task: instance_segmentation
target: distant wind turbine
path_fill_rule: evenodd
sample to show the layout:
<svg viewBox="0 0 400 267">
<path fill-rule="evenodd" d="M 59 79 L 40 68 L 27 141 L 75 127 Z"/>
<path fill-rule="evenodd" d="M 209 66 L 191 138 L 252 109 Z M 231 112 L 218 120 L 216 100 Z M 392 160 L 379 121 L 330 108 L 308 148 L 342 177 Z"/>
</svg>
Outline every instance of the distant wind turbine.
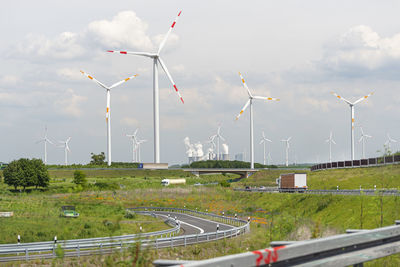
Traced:
<svg viewBox="0 0 400 267">
<path fill-rule="evenodd" d="M 126 134 L 126 136 L 130 138 L 132 142 L 132 163 L 137 162 L 137 157 L 135 157 L 136 145 L 136 139 L 137 139 L 136 137 L 138 130 L 137 128 L 134 133 L 132 135 Z"/>
<path fill-rule="evenodd" d="M 366 134 L 365 135 L 363 130 L 362 127 L 360 127 L 361 131 L 361 139 L 360 137 L 359 142 L 362 142 L 362 158 L 365 159 L 365 143 L 367 138 L 372 138 L 372 136 Z"/>
<path fill-rule="evenodd" d="M 43 142 L 44 144 L 44 164 L 47 164 L 47 143 L 49 143 L 53 145 L 55 144 L 50 140 L 47 137 L 47 125 L 45 128 L 45 134 L 43 139 L 37 141 L 36 143 L 40 143 Z"/>
<path fill-rule="evenodd" d="M 98 84 L 102 87 L 106 89 L 107 99 L 106 98 L 107 103 L 106 110 L 106 114 L 107 134 L 107 163 L 109 167 L 111 164 L 111 126 L 110 105 L 110 90 L 115 87 L 116 87 L 129 80 L 137 76 L 138 75 L 134 75 L 118 82 L 110 86 L 107 86 L 97 80 L 93 77 L 81 70 L 82 75 L 83 74 Z"/>
<path fill-rule="evenodd" d="M 341 100 L 348 104 L 351 110 L 351 160 L 353 160 L 355 159 L 354 155 L 354 121 L 355 123 L 354 114 L 354 106 L 362 101 L 366 99 L 374 93 L 374 92 L 371 93 L 361 98 L 354 102 L 351 102 L 345 99 L 333 92 L 331 92 L 332 94 Z"/>
<path fill-rule="evenodd" d="M 331 151 L 332 143 L 336 145 L 336 143 L 333 139 L 332 134 L 332 130 L 330 133 L 329 139 L 326 140 L 326 142 L 329 142 L 329 162 L 332 163 L 332 155 Z"/>
<path fill-rule="evenodd" d="M 392 152 L 391 148 L 391 144 L 393 143 L 397 143 L 398 141 L 392 138 L 391 138 L 389 134 L 387 134 L 387 138 L 388 138 L 386 142 L 385 143 L 386 147 L 387 146 L 389 151 Z"/>
<path fill-rule="evenodd" d="M 182 103 L 184 103 L 184 101 L 163 60 L 161 59 L 160 54 L 166 42 L 178 19 L 181 14 L 181 10 L 177 16 L 175 20 L 171 25 L 169 30 L 162 41 L 156 53 L 142 52 L 116 51 L 112 50 L 108 50 L 107 52 L 133 55 L 142 56 L 150 58 L 153 60 L 153 104 L 154 126 L 154 163 L 160 163 L 160 148 L 159 125 L 159 98 L 158 75 L 158 64 L 160 64 L 165 73 L 172 84 L 178 96 Z"/>
<path fill-rule="evenodd" d="M 69 148 L 68 144 L 71 138 L 72 137 L 67 137 L 69 138 L 65 141 L 59 141 L 57 142 L 62 143 L 62 145 L 58 146 L 64 148 L 65 160 L 65 166 L 69 165 L 68 164 L 68 152 L 70 152 L 70 148 Z"/>
<path fill-rule="evenodd" d="M 242 81 L 243 85 L 246 89 L 248 94 L 248 100 L 240 112 L 236 117 L 236 121 L 238 119 L 242 113 L 246 110 L 246 109 L 250 104 L 250 168 L 254 170 L 254 155 L 253 126 L 253 101 L 254 99 L 263 100 L 267 100 L 279 101 L 279 99 L 275 98 L 259 96 L 253 96 L 248 87 L 243 77 L 239 71 L 239 75 Z"/>
<path fill-rule="evenodd" d="M 213 143 L 215 138 L 217 139 L 217 146 L 216 144 L 217 149 L 217 153 L 216 160 L 220 160 L 220 139 L 222 139 L 222 141 L 226 141 L 224 137 L 221 134 L 221 126 L 218 126 L 217 131 L 217 133 L 216 134 L 211 136 L 210 139 Z"/>
<path fill-rule="evenodd" d="M 266 165 L 266 142 L 269 141 L 267 142 L 272 142 L 272 141 L 266 138 L 265 135 L 264 130 L 262 133 L 262 141 L 261 139 L 260 144 L 263 144 L 263 164 Z"/>
<path fill-rule="evenodd" d="M 289 164 L 288 161 L 289 163 L 289 146 L 290 148 L 289 141 L 290 141 L 292 137 L 289 137 L 289 138 L 285 140 L 286 139 L 282 139 L 281 141 L 286 143 L 286 166 L 290 165 Z"/>
</svg>

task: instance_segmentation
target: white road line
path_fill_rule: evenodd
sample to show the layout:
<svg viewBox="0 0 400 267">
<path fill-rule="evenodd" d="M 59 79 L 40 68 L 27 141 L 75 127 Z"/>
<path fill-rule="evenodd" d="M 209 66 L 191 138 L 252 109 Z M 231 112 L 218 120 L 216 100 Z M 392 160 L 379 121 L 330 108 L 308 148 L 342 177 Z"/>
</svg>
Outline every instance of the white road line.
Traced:
<svg viewBox="0 0 400 267">
<path fill-rule="evenodd" d="M 204 233 L 204 230 L 201 228 L 191 224 L 181 221 L 180 222 L 181 224 L 185 224 L 194 228 L 198 229 L 200 232 L 200 234 Z"/>
<path fill-rule="evenodd" d="M 231 228 L 232 228 L 236 227 L 228 224 L 227 224 L 219 222 L 206 219 L 203 218 L 190 215 L 184 213 L 184 215 L 188 216 L 189 217 L 195 218 L 201 220 L 211 222 L 215 224 L 218 224 L 227 226 Z"/>
<path fill-rule="evenodd" d="M 191 224 L 184 222 L 180 220 L 178 221 L 182 224 L 185 224 L 194 228 L 200 231 L 200 234 L 204 233 L 204 229 L 201 228 Z M 166 217 L 168 218 L 166 215 L 162 214 L 156 214 L 160 216 Z M 197 218 L 196 216 L 195 218 Z"/>
</svg>

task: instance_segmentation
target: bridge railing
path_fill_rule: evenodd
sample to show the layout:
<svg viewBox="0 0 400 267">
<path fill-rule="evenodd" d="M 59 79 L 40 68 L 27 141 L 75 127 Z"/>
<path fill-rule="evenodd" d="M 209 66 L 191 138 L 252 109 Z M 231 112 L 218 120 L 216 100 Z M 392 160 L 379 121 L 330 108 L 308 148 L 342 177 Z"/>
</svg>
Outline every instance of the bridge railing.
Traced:
<svg viewBox="0 0 400 267">
<path fill-rule="evenodd" d="M 294 242 L 279 242 L 284 245 L 238 254 L 220 257 L 201 261 L 183 262 L 177 265 L 172 262 L 169 266 L 181 266 L 189 267 L 212 266 L 228 267 L 233 266 L 339 266 L 346 266 L 353 265 L 362 266 L 362 263 L 383 257 L 395 254 L 400 253 L 400 225 L 394 225 L 370 230 L 352 230 L 348 232 L 351 234 L 342 234 L 323 238 Z M 400 220 L 395 223 L 400 224 Z"/>
<path fill-rule="evenodd" d="M 353 160 L 343 161 L 339 161 L 327 163 L 323 163 L 315 165 L 310 168 L 312 172 L 313 171 L 327 169 L 349 168 L 362 167 L 375 166 L 391 164 L 399 164 L 400 162 L 400 155 L 393 155 L 389 156 L 365 159 Z"/>
</svg>

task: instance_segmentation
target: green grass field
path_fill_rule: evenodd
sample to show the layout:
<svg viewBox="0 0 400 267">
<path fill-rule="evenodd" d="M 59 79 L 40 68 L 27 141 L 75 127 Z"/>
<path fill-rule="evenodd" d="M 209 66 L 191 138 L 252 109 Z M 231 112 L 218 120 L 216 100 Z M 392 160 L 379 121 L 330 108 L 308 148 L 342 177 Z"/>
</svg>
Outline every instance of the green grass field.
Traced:
<svg viewBox="0 0 400 267">
<path fill-rule="evenodd" d="M 44 191 L 34 190 L 24 193 L 10 191 L 10 187 L 0 183 L 0 211 L 15 211 L 14 218 L 0 218 L 0 239 L 2 243 L 15 242 L 17 234 L 21 235 L 24 242 L 43 240 L 51 240 L 57 233 L 58 239 L 116 235 L 137 232 L 139 225 L 144 227 L 145 231 L 154 231 L 168 226 L 147 216 L 139 216 L 133 220 L 124 218 L 125 208 L 140 206 L 155 206 L 182 207 L 232 215 L 236 213 L 243 218 L 252 217 L 252 233 L 239 238 L 182 248 L 165 249 L 157 251 L 141 251 L 138 255 L 133 249 L 122 254 L 115 254 L 110 256 L 35 262 L 31 264 L 47 264 L 81 266 L 113 266 L 117 262 L 122 266 L 136 264 L 140 266 L 147 266 L 156 258 L 169 258 L 202 259 L 253 250 L 268 247 L 270 240 L 301 240 L 343 233 L 347 228 L 358 228 L 369 229 L 393 224 L 395 219 L 400 219 L 400 198 L 393 196 L 363 196 L 317 195 L 237 192 L 229 188 L 218 186 L 193 186 L 194 183 L 218 182 L 238 177 L 237 175 L 208 175 L 197 177 L 179 170 L 166 171 L 124 170 L 84 170 L 88 177 L 89 187 L 84 190 L 77 188 L 72 184 L 73 170 L 50 170 L 51 182 L 49 189 Z M 307 172 L 310 189 L 336 189 L 337 184 L 343 189 L 373 188 L 374 183 L 379 188 L 400 188 L 400 165 L 380 167 Z M 275 179 L 282 173 L 293 171 L 287 170 L 263 170 L 237 183 L 233 183 L 230 187 L 255 186 L 275 186 Z M 61 205 L 75 205 L 81 216 L 75 219 L 59 217 Z M 400 257 L 397 255 L 366 264 L 366 266 L 400 266 Z M 159 184 L 163 178 L 182 178 L 187 178 L 187 184 L 168 187 L 163 187 Z M 102 184 L 101 188 L 94 184 Z"/>
</svg>

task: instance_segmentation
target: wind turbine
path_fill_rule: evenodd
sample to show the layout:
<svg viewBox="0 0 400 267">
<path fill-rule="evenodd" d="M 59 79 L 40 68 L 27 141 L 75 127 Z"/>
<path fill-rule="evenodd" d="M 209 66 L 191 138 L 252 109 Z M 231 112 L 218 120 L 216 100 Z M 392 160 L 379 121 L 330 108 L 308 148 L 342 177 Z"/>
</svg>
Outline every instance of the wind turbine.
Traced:
<svg viewBox="0 0 400 267">
<path fill-rule="evenodd" d="M 239 75 L 245 88 L 247 89 L 249 99 L 248 100 L 240 112 L 236 117 L 236 121 L 238 119 L 242 113 L 246 110 L 246 109 L 250 104 L 250 168 L 254 170 L 254 151 L 253 130 L 253 99 L 278 101 L 280 100 L 276 98 L 257 96 L 253 96 L 251 93 L 240 72 L 239 71 Z"/>
<path fill-rule="evenodd" d="M 270 165 L 272 162 L 272 158 L 269 150 L 267 158 L 267 165 Z"/>
<path fill-rule="evenodd" d="M 126 134 L 126 136 L 130 138 L 132 142 L 132 161 L 133 163 L 137 161 L 137 157 L 135 157 L 136 145 L 136 137 L 138 130 L 137 128 L 134 133 L 131 135 Z"/>
<path fill-rule="evenodd" d="M 331 92 L 333 95 L 342 100 L 350 106 L 351 112 L 351 159 L 354 160 L 354 121 L 355 123 L 354 114 L 354 106 L 360 102 L 364 100 L 373 94 L 374 92 L 371 93 L 361 98 L 354 102 L 351 102 L 345 99 L 333 92 Z"/>
<path fill-rule="evenodd" d="M 361 138 L 359 140 L 360 143 L 362 140 L 362 158 L 365 159 L 365 142 L 367 138 L 372 138 L 372 136 L 365 134 L 364 133 L 362 127 L 360 127 L 361 131 Z"/>
<path fill-rule="evenodd" d="M 141 162 L 141 160 L 140 147 L 142 143 L 147 142 L 147 140 L 137 140 L 135 144 L 136 148 L 136 155 L 138 162 Z"/>
<path fill-rule="evenodd" d="M 211 159 L 212 161 L 214 158 L 215 151 L 216 145 L 214 141 L 214 140 L 216 137 L 216 135 L 213 135 L 209 137 L 209 141 L 208 139 L 205 143 L 210 144 L 211 148 L 211 149 L 210 153 L 211 152 L 209 156 L 209 160 L 211 155 Z"/>
<path fill-rule="evenodd" d="M 292 137 L 289 137 L 289 138 L 285 140 L 285 139 L 280 140 L 283 142 L 286 142 L 286 166 L 290 165 L 288 163 L 289 159 L 288 161 L 289 153 L 289 146 L 290 148 L 289 142 Z"/>
<path fill-rule="evenodd" d="M 67 137 L 69 138 L 65 141 L 59 141 L 57 142 L 64 144 L 59 146 L 60 147 L 64 148 L 65 158 L 65 166 L 69 165 L 68 164 L 68 160 L 67 162 L 68 156 L 68 152 L 70 152 L 70 148 L 69 148 L 68 144 L 71 138 L 72 137 Z"/>
<path fill-rule="evenodd" d="M 134 75 L 130 77 L 120 81 L 110 86 L 107 86 L 97 80 L 92 76 L 88 74 L 81 70 L 82 75 L 83 74 L 98 84 L 102 87 L 106 89 L 106 93 L 107 97 L 106 99 L 107 103 L 106 110 L 106 114 L 107 134 L 107 165 L 110 166 L 111 164 L 111 125 L 110 106 L 110 90 L 115 87 L 116 87 L 129 80 L 137 76 L 138 75 Z"/>
<path fill-rule="evenodd" d="M 392 138 L 391 138 L 389 134 L 387 134 L 388 139 L 385 143 L 385 145 L 389 146 L 388 147 L 388 149 L 391 153 L 392 152 L 391 149 L 391 144 L 393 143 L 397 143 L 398 141 Z"/>
<path fill-rule="evenodd" d="M 326 142 L 329 142 L 329 162 L 332 163 L 332 159 L 331 148 L 332 143 L 336 145 L 336 143 L 333 139 L 332 134 L 332 130 L 330 133 L 329 139 L 326 140 Z"/>
<path fill-rule="evenodd" d="M 160 44 L 158 51 L 156 53 L 152 52 L 139 52 L 119 51 L 109 50 L 106 52 L 134 55 L 148 57 L 153 60 L 153 105 L 154 127 L 154 163 L 160 163 L 160 148 L 159 125 L 159 98 L 158 75 L 158 64 L 160 64 L 165 73 L 172 84 L 182 103 L 184 103 L 184 101 L 163 60 L 161 59 L 160 54 L 165 44 L 181 13 L 180 11 L 171 26 L 163 40 Z"/>
<path fill-rule="evenodd" d="M 213 142 L 216 137 L 217 139 L 217 153 L 216 160 L 220 160 L 220 139 L 222 139 L 222 141 L 226 141 L 225 139 L 221 134 L 221 126 L 218 126 L 217 131 L 217 133 L 209 138 L 212 140 Z"/>
<path fill-rule="evenodd" d="M 260 143 L 261 144 L 263 144 L 263 164 L 266 165 L 266 150 L 265 152 L 266 145 L 267 140 L 268 142 L 272 142 L 272 141 L 266 138 L 265 135 L 264 130 L 262 133 L 262 139 Z"/>
<path fill-rule="evenodd" d="M 44 144 L 44 164 L 47 164 L 47 143 L 49 143 L 53 145 L 55 144 L 50 140 L 47 137 L 47 125 L 45 128 L 45 133 L 44 138 L 36 142 L 36 143 L 40 143 L 43 142 Z"/>
</svg>

